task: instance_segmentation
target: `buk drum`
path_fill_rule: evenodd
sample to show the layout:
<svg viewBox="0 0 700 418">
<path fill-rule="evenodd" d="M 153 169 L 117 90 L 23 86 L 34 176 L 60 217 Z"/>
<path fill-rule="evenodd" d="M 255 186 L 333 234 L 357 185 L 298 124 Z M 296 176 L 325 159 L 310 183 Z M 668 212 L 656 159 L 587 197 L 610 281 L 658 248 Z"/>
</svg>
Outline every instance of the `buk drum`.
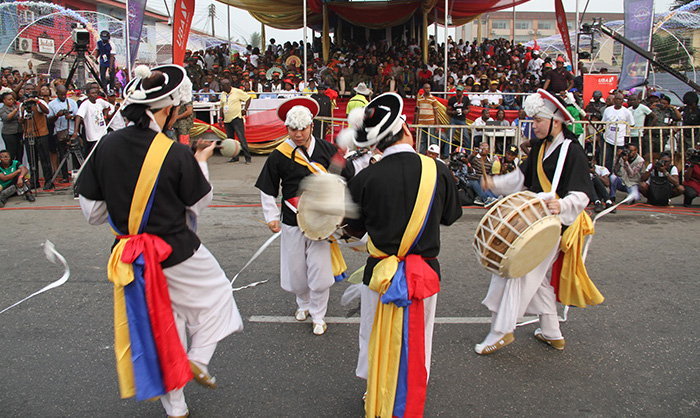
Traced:
<svg viewBox="0 0 700 418">
<path fill-rule="evenodd" d="M 346 209 L 347 189 L 345 183 L 341 177 L 333 174 L 319 173 L 305 178 L 300 187 L 302 191 L 297 206 L 297 223 L 303 235 L 312 240 L 328 240 L 334 232 L 342 227 L 343 220 L 346 215 Z"/>
<path fill-rule="evenodd" d="M 238 156 L 240 152 L 241 148 L 240 142 L 238 140 L 227 138 L 221 141 L 221 152 L 222 156 L 229 158 L 234 158 Z"/>
<path fill-rule="evenodd" d="M 558 216 L 551 213 L 544 201 L 538 198 L 536 194 L 528 191 L 524 191 L 507 196 L 492 206 L 482 219 L 476 230 L 473 245 L 478 258 L 485 269 L 506 278 L 517 278 L 529 273 L 547 257 L 559 240 L 561 228 L 561 223 Z"/>
</svg>

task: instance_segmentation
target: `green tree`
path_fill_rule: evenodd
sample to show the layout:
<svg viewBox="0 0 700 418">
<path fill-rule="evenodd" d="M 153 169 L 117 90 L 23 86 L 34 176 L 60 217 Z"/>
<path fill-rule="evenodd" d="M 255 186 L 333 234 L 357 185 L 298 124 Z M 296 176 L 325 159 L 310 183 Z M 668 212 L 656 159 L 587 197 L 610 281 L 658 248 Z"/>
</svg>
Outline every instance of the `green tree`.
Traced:
<svg viewBox="0 0 700 418">
<path fill-rule="evenodd" d="M 652 40 L 652 51 L 655 55 L 657 60 L 673 66 L 682 70 L 693 68 L 692 67 L 691 57 L 695 54 L 695 49 L 687 43 L 685 48 L 679 43 L 677 39 L 672 36 L 663 36 L 658 34 L 654 34 Z M 683 42 L 683 37 L 679 39 Z M 688 52 L 686 54 L 686 48 Z"/>
<path fill-rule="evenodd" d="M 261 48 L 261 36 L 259 32 L 254 32 L 250 35 L 249 40 L 249 44 L 254 47 L 258 47 Z"/>
</svg>

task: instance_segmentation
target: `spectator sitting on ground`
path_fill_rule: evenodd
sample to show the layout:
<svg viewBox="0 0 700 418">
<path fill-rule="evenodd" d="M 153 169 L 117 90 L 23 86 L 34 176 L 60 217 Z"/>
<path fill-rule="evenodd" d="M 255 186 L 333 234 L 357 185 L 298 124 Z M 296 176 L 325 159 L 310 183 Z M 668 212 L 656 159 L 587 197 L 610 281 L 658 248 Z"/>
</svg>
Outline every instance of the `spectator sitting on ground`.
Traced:
<svg viewBox="0 0 700 418">
<path fill-rule="evenodd" d="M 590 200 L 594 205 L 594 209 L 596 213 L 602 212 L 605 209 L 613 205 L 612 201 L 608 192 L 610 185 L 610 172 L 606 167 L 597 165 L 593 153 L 587 153 L 590 172 L 590 176 L 593 184 L 593 195 Z"/>
<path fill-rule="evenodd" d="M 26 200 L 33 202 L 36 200 L 29 189 L 28 184 L 25 179 L 28 173 L 27 168 L 23 166 L 16 160 L 11 160 L 10 153 L 6 150 L 0 150 L 0 208 L 4 207 L 6 202 L 11 196 L 24 194 Z"/>
<path fill-rule="evenodd" d="M 696 144 L 696 149 L 689 150 L 689 155 L 687 159 L 684 175 L 684 206 L 689 207 L 692 203 L 693 199 L 700 194 L 700 142 Z"/>
<path fill-rule="evenodd" d="M 440 160 L 440 149 L 438 145 L 437 144 L 433 144 L 428 147 L 426 154 L 426 156 L 440 162 L 445 163 L 441 158 Z"/>
<path fill-rule="evenodd" d="M 616 158 L 613 173 L 611 177 L 610 194 L 610 198 L 613 203 L 616 199 L 616 191 L 623 191 L 637 195 L 641 177 L 641 173 L 644 167 L 644 159 L 638 153 L 638 148 L 632 144 L 628 144 L 624 149 L 620 149 Z"/>
<path fill-rule="evenodd" d="M 492 170 L 492 174 L 497 175 L 507 174 L 508 173 L 515 170 L 519 164 L 519 160 L 517 157 L 518 152 L 518 148 L 514 145 L 510 145 L 506 150 L 503 159 L 498 159 L 493 162 Z"/>
<path fill-rule="evenodd" d="M 684 193 L 684 187 L 680 184 L 679 177 L 679 173 L 677 167 L 671 164 L 672 160 L 670 152 L 664 151 L 654 163 L 648 165 L 646 171 L 641 175 L 640 192 L 648 199 L 648 203 L 657 206 L 665 206 L 670 204 L 670 199 Z"/>
<path fill-rule="evenodd" d="M 478 205 L 488 207 L 495 203 L 497 200 L 496 196 L 491 191 L 484 191 L 481 186 L 481 180 L 484 172 L 488 173 L 492 173 L 492 167 L 493 163 L 489 155 L 490 148 L 488 142 L 481 142 L 478 147 L 468 158 L 469 165 L 471 169 L 468 178 L 468 186 L 475 192 L 477 196 L 474 200 L 474 204 Z"/>
</svg>

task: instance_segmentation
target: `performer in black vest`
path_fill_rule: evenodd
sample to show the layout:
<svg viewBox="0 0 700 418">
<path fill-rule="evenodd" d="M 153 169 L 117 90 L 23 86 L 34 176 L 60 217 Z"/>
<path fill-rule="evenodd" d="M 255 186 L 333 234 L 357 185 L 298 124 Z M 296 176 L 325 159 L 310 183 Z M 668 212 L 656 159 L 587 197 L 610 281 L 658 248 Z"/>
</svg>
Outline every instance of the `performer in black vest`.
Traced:
<svg viewBox="0 0 700 418">
<path fill-rule="evenodd" d="M 524 109 L 533 119 L 534 132 L 539 140 L 534 142 L 528 157 L 519 168 L 507 174 L 492 177 L 484 175 L 481 186 L 499 195 L 506 195 L 525 189 L 541 194 L 551 212 L 559 216 L 564 229 L 584 218 L 579 216 L 588 204 L 592 189 L 585 151 L 565 124 L 573 122 L 573 118 L 560 101 L 542 88 L 525 100 Z M 491 331 L 482 343 L 476 344 L 475 351 L 482 355 L 491 354 L 512 342 L 517 319 L 525 314 L 535 314 L 539 316 L 540 326 L 535 332 L 535 338 L 559 350 L 564 350 L 565 340 L 560 331 L 557 313 L 557 295 L 546 276 L 560 252 L 559 242 L 542 263 L 524 277 L 507 279 L 494 274 L 486 297 L 482 303 L 492 312 Z M 561 161 L 563 165 L 560 178 L 555 181 L 555 170 Z M 546 179 L 539 177 L 538 170 L 543 170 Z"/>
<path fill-rule="evenodd" d="M 315 138 L 312 134 L 313 118 L 320 112 L 317 101 L 307 97 L 296 97 L 283 102 L 277 110 L 278 116 L 288 128 L 289 137 L 270 154 L 258 178 L 255 186 L 261 190 L 261 199 L 265 219 L 271 231 L 276 233 L 281 231 L 280 270 L 281 288 L 296 295 L 297 309 L 294 317 L 302 322 L 310 315 L 313 321 L 313 334 L 318 335 L 324 334 L 327 328 L 325 317 L 331 287 L 335 281 L 333 267 L 331 260 L 331 244 L 327 241 L 313 241 L 304 236 L 298 226 L 296 217 L 299 189 L 299 185 L 304 178 L 315 173 L 326 172 L 338 150 L 336 146 L 327 141 Z M 277 206 L 276 199 L 279 193 L 280 183 L 282 191 L 281 222 L 280 226 L 280 210 Z M 342 174 L 347 178 L 352 177 L 354 167 L 350 163 Z"/>
<path fill-rule="evenodd" d="M 368 416 L 378 416 L 380 410 L 391 410 L 391 402 L 397 410 L 422 411 L 430 364 L 433 327 L 440 272 L 440 268 L 437 258 L 440 248 L 440 225 L 451 225 L 461 216 L 462 212 L 454 179 L 446 165 L 416 153 L 412 136 L 401 113 L 403 103 L 401 97 L 393 93 L 386 93 L 372 100 L 365 109 L 354 109 L 349 116 L 350 125 L 354 131 L 355 146 L 375 148 L 384 153 L 381 160 L 359 172 L 348 184 L 353 200 L 359 205 L 360 219 L 346 219 L 350 232 L 359 237 L 368 232 L 368 247 L 370 254 L 364 272 L 361 299 L 360 346 L 356 376 L 368 380 L 366 407 Z M 407 301 L 411 300 L 411 307 L 403 312 L 425 332 L 414 336 L 423 347 L 422 354 L 413 353 L 414 346 L 409 344 L 409 359 L 413 354 L 422 358 L 412 364 L 424 364 L 408 382 L 408 400 L 397 391 L 396 396 L 385 397 L 380 394 L 384 392 L 373 371 L 377 362 L 397 356 L 398 352 L 379 349 L 371 355 L 373 343 L 379 340 L 379 327 L 389 325 L 381 320 L 375 324 L 375 315 L 378 309 L 397 309 Z M 408 279 L 408 299 L 397 303 L 385 301 L 384 296 L 390 293 L 386 287 L 395 281 L 397 286 L 404 281 L 398 278 L 403 273 Z M 399 261 L 396 276 L 387 276 L 384 266 Z M 361 112 L 360 123 L 353 122 L 355 112 Z M 393 387 L 386 389 L 392 393 L 397 389 Z M 373 359 L 373 365 L 368 365 L 369 359 Z"/>
<path fill-rule="evenodd" d="M 198 150 L 194 156 L 188 147 L 165 137 L 161 130 L 177 115 L 179 104 L 191 101 L 192 86 L 183 68 L 175 65 L 166 65 L 150 70 L 143 65 L 135 70 L 136 77 L 125 87 L 125 105 L 121 112 L 130 121 L 127 127 L 110 133 L 101 139 L 83 168 L 78 181 L 79 203 L 90 225 L 97 225 L 109 222 L 117 238 L 110 261 L 109 277 L 115 286 L 115 349 L 122 397 L 136 396 L 138 400 L 159 397 L 169 417 L 185 417 L 189 414 L 183 391 L 185 383 L 194 376 L 198 383 L 211 388 L 217 387 L 207 368 L 218 342 L 230 334 L 242 330 L 242 321 L 234 300 L 229 282 L 215 258 L 200 241 L 196 233 L 196 218 L 211 202 L 213 191 L 209 182 L 208 159 L 212 154 L 215 143 Z M 149 340 L 132 331 L 152 327 L 160 365 L 153 379 L 139 380 L 143 372 L 139 364 L 143 344 L 135 344 L 134 339 Z M 155 316 L 169 324 L 163 330 L 172 337 L 164 347 L 159 347 Z M 148 314 L 144 320 L 130 302 L 131 298 L 148 300 Z M 177 362 L 165 363 L 161 351 L 182 353 Z M 144 391 L 159 375 L 163 376 L 162 390 Z M 124 321 L 128 318 L 125 347 L 120 332 L 124 331 L 120 318 L 122 312 Z M 154 293 L 164 296 L 161 306 L 150 304 Z M 169 384 L 166 376 L 173 374 L 174 367 L 177 383 Z M 139 284 L 157 291 L 134 290 Z M 124 261 L 130 257 L 138 256 L 134 261 Z M 186 330 L 190 340 L 188 351 Z"/>
</svg>

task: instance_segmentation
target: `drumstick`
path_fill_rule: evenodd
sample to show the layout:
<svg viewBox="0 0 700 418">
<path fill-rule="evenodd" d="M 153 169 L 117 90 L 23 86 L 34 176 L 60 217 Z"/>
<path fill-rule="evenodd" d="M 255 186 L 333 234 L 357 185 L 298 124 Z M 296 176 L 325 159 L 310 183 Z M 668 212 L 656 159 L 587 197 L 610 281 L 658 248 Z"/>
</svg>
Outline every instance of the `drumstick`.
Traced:
<svg viewBox="0 0 700 418">
<path fill-rule="evenodd" d="M 250 219 L 258 222 L 267 226 L 268 226 L 268 223 L 264 221 L 257 218 L 251 216 Z"/>
</svg>

